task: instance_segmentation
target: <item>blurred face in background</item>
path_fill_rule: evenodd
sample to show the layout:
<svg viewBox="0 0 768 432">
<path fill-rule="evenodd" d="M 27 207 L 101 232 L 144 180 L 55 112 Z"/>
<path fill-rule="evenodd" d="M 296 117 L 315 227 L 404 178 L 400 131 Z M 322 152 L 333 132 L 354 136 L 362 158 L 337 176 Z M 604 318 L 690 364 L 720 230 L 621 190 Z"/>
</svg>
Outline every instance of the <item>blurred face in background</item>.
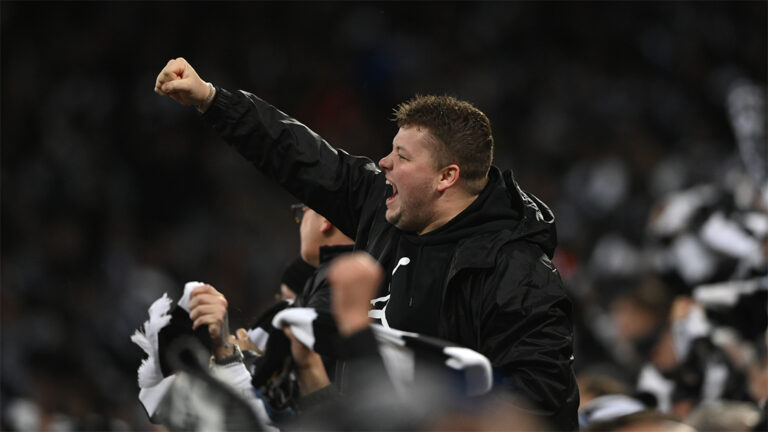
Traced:
<svg viewBox="0 0 768 432">
<path fill-rule="evenodd" d="M 319 249 L 323 242 L 324 225 L 328 223 L 326 219 L 311 209 L 305 206 L 303 209 L 303 216 L 300 223 L 300 253 L 303 260 L 315 267 L 319 266 Z"/>
<path fill-rule="evenodd" d="M 276 296 L 277 300 L 295 300 L 296 296 L 295 292 L 284 283 L 281 283 L 279 292 Z"/>
<path fill-rule="evenodd" d="M 434 159 L 432 154 L 433 138 L 427 129 L 415 125 L 400 128 L 393 141 L 392 152 L 380 160 L 379 166 L 385 173 L 387 181 L 392 187 L 392 194 L 386 198 L 386 217 L 387 221 L 403 231 L 420 233 L 433 221 L 437 218 L 435 202 L 439 196 L 437 189 L 440 173 L 435 167 Z"/>
</svg>

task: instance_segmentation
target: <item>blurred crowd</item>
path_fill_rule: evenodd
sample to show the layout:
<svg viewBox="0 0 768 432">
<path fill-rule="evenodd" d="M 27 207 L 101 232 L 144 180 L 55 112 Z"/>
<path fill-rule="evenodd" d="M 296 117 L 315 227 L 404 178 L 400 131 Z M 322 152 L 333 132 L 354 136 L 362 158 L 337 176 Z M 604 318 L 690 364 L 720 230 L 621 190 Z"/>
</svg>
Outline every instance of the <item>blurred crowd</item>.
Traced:
<svg viewBox="0 0 768 432">
<path fill-rule="evenodd" d="M 209 280 L 230 299 L 232 325 L 240 328 L 272 304 L 282 269 L 298 252 L 298 235 L 288 209 L 294 200 L 224 146 L 190 109 L 186 110 L 151 92 L 157 70 L 172 56 L 188 57 L 216 84 L 252 91 L 304 122 L 338 148 L 377 159 L 386 153 L 396 129 L 389 119 L 393 106 L 417 93 L 446 93 L 471 101 L 490 117 L 497 143 L 495 165 L 513 168 L 520 184 L 554 208 L 560 245 L 554 260 L 576 304 L 576 369 L 580 379 L 584 423 L 608 419 L 613 408 L 628 414 L 650 407 L 706 430 L 742 427 L 717 412 L 737 412 L 745 430 L 756 426 L 768 395 L 766 328 L 768 309 L 768 151 L 765 107 L 768 41 L 766 2 L 698 3 L 187 3 L 1 3 L 2 34 L 2 291 L 0 385 L 2 430 L 144 430 L 153 428 L 137 400 L 136 369 L 143 355 L 128 337 L 146 319 L 147 307 L 164 293 L 178 299 L 186 280 Z"/>
</svg>

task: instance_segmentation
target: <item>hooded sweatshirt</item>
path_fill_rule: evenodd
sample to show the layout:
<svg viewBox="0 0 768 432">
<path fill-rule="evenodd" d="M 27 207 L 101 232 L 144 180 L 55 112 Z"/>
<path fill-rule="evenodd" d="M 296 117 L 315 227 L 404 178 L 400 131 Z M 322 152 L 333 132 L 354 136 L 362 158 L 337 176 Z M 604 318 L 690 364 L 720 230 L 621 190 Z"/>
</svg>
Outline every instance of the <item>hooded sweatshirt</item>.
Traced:
<svg viewBox="0 0 768 432">
<path fill-rule="evenodd" d="M 394 259 L 387 260 L 394 264 L 390 269 L 384 290 L 390 295 L 387 301 L 378 302 L 374 306 L 381 308 L 386 305 L 386 319 L 381 323 L 396 329 L 437 336 L 441 302 L 450 264 L 459 242 L 484 233 L 494 234 L 504 229 L 516 233 L 515 239 L 524 238 L 539 245 L 550 258 L 554 248 L 556 235 L 551 212 L 541 201 L 536 202 L 518 188 L 512 177 L 511 172 L 507 172 L 507 184 L 498 168 L 492 167 L 487 185 L 475 200 L 463 211 L 444 225 L 435 230 L 423 235 L 401 232 L 396 242 Z M 531 213 L 524 217 L 526 210 Z"/>
</svg>

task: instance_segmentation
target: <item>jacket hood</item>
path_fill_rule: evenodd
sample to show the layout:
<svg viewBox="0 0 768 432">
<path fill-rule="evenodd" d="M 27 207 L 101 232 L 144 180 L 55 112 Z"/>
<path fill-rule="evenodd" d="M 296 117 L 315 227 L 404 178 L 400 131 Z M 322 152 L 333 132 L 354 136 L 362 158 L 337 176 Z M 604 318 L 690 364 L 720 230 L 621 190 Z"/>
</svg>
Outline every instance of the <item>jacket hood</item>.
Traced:
<svg viewBox="0 0 768 432">
<path fill-rule="evenodd" d="M 496 166 L 491 166 L 488 184 L 473 203 L 453 219 L 436 230 L 421 236 L 407 235 L 410 241 L 428 244 L 440 243 L 475 237 L 481 234 L 496 234 L 503 231 L 509 232 L 504 236 L 506 241 L 523 240 L 538 244 L 551 259 L 557 243 L 554 215 L 547 205 L 533 195 L 522 190 L 515 180 L 511 170 L 501 172 Z"/>
<path fill-rule="evenodd" d="M 515 180 L 511 170 L 507 170 L 502 173 L 502 178 L 512 205 L 516 207 L 523 214 L 523 218 L 513 235 L 514 239 L 522 238 L 540 245 L 549 258 L 553 256 L 557 243 L 557 237 L 554 214 L 544 202 L 531 193 L 523 191 Z"/>
</svg>

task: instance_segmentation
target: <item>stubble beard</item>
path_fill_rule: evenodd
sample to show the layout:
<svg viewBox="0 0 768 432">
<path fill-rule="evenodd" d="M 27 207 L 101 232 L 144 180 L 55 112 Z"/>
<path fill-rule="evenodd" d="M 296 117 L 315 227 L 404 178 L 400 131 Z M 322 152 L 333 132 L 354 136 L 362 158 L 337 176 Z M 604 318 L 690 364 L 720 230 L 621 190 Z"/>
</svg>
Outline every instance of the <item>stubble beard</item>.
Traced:
<svg viewBox="0 0 768 432">
<path fill-rule="evenodd" d="M 399 208 L 394 213 L 388 209 L 385 215 L 386 220 L 400 230 L 406 232 L 418 232 L 427 226 L 427 221 L 429 218 L 428 206 L 423 202 L 413 203 L 406 202 L 401 200 Z"/>
</svg>

